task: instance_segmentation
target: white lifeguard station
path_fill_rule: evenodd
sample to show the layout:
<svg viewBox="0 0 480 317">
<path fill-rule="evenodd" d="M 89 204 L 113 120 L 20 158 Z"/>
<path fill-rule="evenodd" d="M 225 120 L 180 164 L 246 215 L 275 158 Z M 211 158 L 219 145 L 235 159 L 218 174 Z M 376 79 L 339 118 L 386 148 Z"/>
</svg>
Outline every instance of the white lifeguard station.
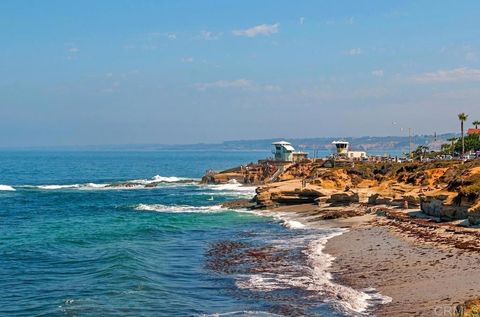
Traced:
<svg viewBox="0 0 480 317">
<path fill-rule="evenodd" d="M 294 147 L 288 142 L 284 141 L 280 141 L 278 142 L 273 142 L 272 144 L 273 148 L 272 150 L 272 154 L 274 154 L 274 159 L 277 161 L 282 161 L 289 162 L 293 161 L 293 154 L 295 151 Z"/>
<path fill-rule="evenodd" d="M 349 159 L 352 160 L 362 160 L 367 158 L 367 153 L 363 151 L 350 151 L 349 146 L 349 142 L 345 141 L 335 141 L 331 143 L 336 146 L 336 156 L 340 157 L 344 157 Z"/>
<path fill-rule="evenodd" d="M 345 141 L 335 141 L 331 143 L 334 145 L 335 145 L 337 155 L 347 155 L 347 154 L 349 150 L 349 142 Z"/>
</svg>

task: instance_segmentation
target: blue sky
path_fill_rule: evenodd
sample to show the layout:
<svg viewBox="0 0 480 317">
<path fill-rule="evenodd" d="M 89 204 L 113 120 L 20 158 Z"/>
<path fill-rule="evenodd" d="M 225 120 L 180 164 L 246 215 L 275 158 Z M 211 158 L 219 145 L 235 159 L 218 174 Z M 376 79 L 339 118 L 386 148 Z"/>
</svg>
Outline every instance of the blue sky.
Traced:
<svg viewBox="0 0 480 317">
<path fill-rule="evenodd" d="M 449 132 L 458 130 L 457 112 L 467 112 L 471 119 L 480 119 L 480 1 L 218 1 L 12 1 L 0 1 L 0 146 L 75 145 L 105 144 L 218 142 L 232 139 L 372 135 L 403 135 L 409 126 L 417 133 Z"/>
</svg>

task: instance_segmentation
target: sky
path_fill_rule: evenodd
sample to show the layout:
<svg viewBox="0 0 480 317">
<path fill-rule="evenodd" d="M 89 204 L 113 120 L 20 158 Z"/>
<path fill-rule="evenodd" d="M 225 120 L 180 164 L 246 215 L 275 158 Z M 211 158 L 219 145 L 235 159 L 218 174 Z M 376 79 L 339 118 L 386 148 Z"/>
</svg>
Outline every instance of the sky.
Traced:
<svg viewBox="0 0 480 317">
<path fill-rule="evenodd" d="M 469 113 L 469 122 L 480 118 L 480 1 L 452 1 L 350 1 L 214 0 L 170 1 L 114 0 L 92 1 L 0 0 L 0 147 L 69 145 L 214 143 L 226 140 L 298 137 L 407 135 L 410 127 L 415 133 L 426 134 L 459 131 L 458 112 Z"/>
</svg>

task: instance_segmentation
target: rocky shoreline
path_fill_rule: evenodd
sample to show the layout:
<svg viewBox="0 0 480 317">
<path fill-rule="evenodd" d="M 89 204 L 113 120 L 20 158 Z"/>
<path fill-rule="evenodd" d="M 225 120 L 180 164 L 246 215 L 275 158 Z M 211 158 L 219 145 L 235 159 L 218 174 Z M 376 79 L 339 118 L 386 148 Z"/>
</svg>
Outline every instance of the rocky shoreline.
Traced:
<svg viewBox="0 0 480 317">
<path fill-rule="evenodd" d="M 397 163 L 345 163 L 335 167 L 325 167 L 325 161 L 311 160 L 285 166 L 280 173 L 271 165 L 259 164 L 251 167 L 247 166 L 224 173 L 211 174 L 204 182 L 227 182 L 232 181 L 258 185 L 255 198 L 251 201 L 228 203 L 233 207 L 243 207 L 295 213 L 301 215 L 308 221 L 328 226 L 333 220 L 336 225 L 350 228 L 348 233 L 334 238 L 327 243 L 327 252 L 336 257 L 334 276 L 347 285 L 357 288 L 375 287 L 383 294 L 393 298 L 392 302 L 378 308 L 377 316 L 474 316 L 478 311 L 476 298 L 480 292 L 480 275 L 477 271 L 477 265 L 480 261 L 480 229 L 476 227 L 480 222 L 480 161 L 463 162 Z"/>
</svg>

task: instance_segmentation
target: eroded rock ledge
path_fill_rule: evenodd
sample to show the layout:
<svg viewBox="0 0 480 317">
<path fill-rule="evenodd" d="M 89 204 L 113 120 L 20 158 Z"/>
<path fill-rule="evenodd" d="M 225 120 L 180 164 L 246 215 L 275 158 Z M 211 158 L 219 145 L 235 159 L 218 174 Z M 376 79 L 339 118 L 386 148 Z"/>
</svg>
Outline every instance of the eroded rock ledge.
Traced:
<svg viewBox="0 0 480 317">
<path fill-rule="evenodd" d="M 336 167 L 327 167 L 324 160 L 307 160 L 302 162 L 287 165 L 280 167 L 266 161 L 248 165 L 217 173 L 209 173 L 201 180 L 206 183 L 224 183 L 234 181 L 246 184 L 259 186 L 254 199 L 255 208 L 271 208 L 285 205 L 312 204 L 323 206 L 343 206 L 352 204 L 383 205 L 407 209 L 418 208 L 426 215 L 438 218 L 439 221 L 465 220 L 464 225 L 480 225 L 480 160 L 466 162 L 452 161 L 400 163 L 375 163 L 371 162 L 345 163 Z"/>
</svg>

